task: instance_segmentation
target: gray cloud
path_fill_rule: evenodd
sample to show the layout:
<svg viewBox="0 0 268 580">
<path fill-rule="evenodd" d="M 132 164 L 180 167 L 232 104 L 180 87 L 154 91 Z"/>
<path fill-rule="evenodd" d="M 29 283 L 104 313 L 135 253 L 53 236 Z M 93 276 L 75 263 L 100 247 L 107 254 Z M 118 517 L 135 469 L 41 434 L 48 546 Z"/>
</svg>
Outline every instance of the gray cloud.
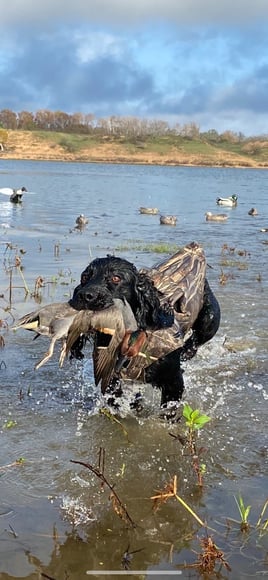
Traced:
<svg viewBox="0 0 268 580">
<path fill-rule="evenodd" d="M 135 107 L 138 102 L 142 108 L 142 101 L 148 98 L 155 98 L 155 88 L 152 74 L 137 66 L 131 58 L 126 58 L 124 53 L 117 55 L 95 55 L 94 59 L 82 63 L 78 57 L 76 41 L 66 33 L 39 37 L 35 35 L 24 40 L 21 44 L 20 51 L 14 54 L 6 71 L 1 73 L 1 82 L 0 109 L 9 108 L 18 111 L 25 109 L 33 111 L 42 108 L 58 109 L 70 112 L 78 111 L 109 115 L 123 113 L 127 102 Z"/>
<path fill-rule="evenodd" d="M 50 0 L 35 9 L 36 2 L 15 0 L 9 5 L 17 9 L 11 24 L 12 12 L 8 4 L 2 13 L 10 25 L 3 28 L 1 35 L 0 60 L 0 110 L 6 108 L 16 111 L 34 111 L 44 108 L 72 113 L 77 111 L 93 114 L 97 117 L 115 115 L 159 118 L 171 122 L 187 123 L 194 122 L 204 130 L 209 128 L 237 130 L 246 133 L 256 133 L 257 127 L 266 132 L 268 73 L 267 35 L 265 21 L 244 28 L 232 26 L 188 26 L 183 12 L 190 9 L 191 2 L 165 0 L 166 14 L 154 27 L 151 19 L 147 30 L 142 19 L 141 26 L 131 33 L 127 26 L 130 22 L 130 15 L 135 9 L 137 18 L 143 9 L 146 18 L 162 16 L 164 1 L 154 0 L 154 11 L 151 0 L 140 2 L 108 0 L 77 1 L 74 18 L 74 2 L 66 2 L 66 10 L 60 0 L 53 1 L 54 13 Z M 254 3 L 255 16 L 265 15 L 267 0 Z M 205 14 L 211 2 L 196 0 L 196 20 L 202 4 Z M 213 15 L 230 6 L 227 1 L 215 3 Z M 87 24 L 89 5 L 92 19 L 99 19 L 102 26 Z M 244 16 L 250 16 L 251 3 L 243 0 Z M 173 21 L 170 27 L 164 26 L 163 21 L 168 18 Z M 103 23 L 109 19 L 115 26 L 105 27 Z M 25 15 L 18 25 L 21 6 Z M 31 25 L 29 13 L 33 19 L 37 24 Z M 62 10 L 61 24 L 57 18 Z M 123 11 L 128 6 L 128 17 Z M 84 9 L 85 18 L 80 20 Z M 126 26 L 120 28 L 125 19 Z M 237 0 L 235 8 L 241 3 Z"/>
<path fill-rule="evenodd" d="M 119 26 L 124 25 L 135 25 L 141 22 L 160 20 L 179 24 L 222 23 L 243 25 L 245 23 L 261 22 L 268 17 L 268 0 L 235 0 L 181 0 L 46 0 L 46 2 L 36 2 L 36 0 L 14 0 L 10 3 L 5 0 L 0 0 L 1 21 L 0 26 L 28 25 L 35 23 L 47 25 L 53 20 L 74 22 L 80 20 L 96 23 L 100 22 L 112 23 Z"/>
</svg>

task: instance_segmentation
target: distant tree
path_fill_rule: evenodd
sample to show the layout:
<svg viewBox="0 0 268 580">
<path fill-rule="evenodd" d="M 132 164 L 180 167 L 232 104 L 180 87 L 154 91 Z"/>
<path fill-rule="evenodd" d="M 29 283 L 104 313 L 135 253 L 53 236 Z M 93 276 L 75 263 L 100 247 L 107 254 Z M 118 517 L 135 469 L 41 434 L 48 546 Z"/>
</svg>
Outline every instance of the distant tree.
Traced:
<svg viewBox="0 0 268 580">
<path fill-rule="evenodd" d="M 31 113 L 26 111 L 22 111 L 18 113 L 17 129 L 28 130 L 33 130 L 35 127 L 35 122 L 33 113 Z"/>
<path fill-rule="evenodd" d="M 182 131 L 182 136 L 186 137 L 189 139 L 198 139 L 200 136 L 200 130 L 196 123 L 192 122 L 188 124 L 186 124 L 184 125 Z"/>
<path fill-rule="evenodd" d="M 8 129 L 14 130 L 17 129 L 17 114 L 12 111 L 8 109 L 4 109 L 0 111 L 0 124 L 3 128 Z"/>
<path fill-rule="evenodd" d="M 84 123 L 90 131 L 92 131 L 94 127 L 95 118 L 94 114 L 88 113 L 84 115 Z"/>
<path fill-rule="evenodd" d="M 173 131 L 173 133 L 176 133 L 174 134 L 179 136 L 181 135 L 181 131 L 182 129 L 180 124 L 178 123 L 177 122 L 174 126 Z"/>
<path fill-rule="evenodd" d="M 69 124 L 67 128 L 68 131 L 72 132 L 83 133 L 87 133 L 88 129 L 84 121 L 84 115 L 79 112 L 75 112 L 77 113 L 70 114 L 69 117 Z"/>
<path fill-rule="evenodd" d="M 97 118 L 96 128 L 96 132 L 102 134 L 102 135 L 106 135 L 110 134 L 110 125 L 109 120 L 108 120 L 104 118 L 99 118 L 98 120 Z"/>
<path fill-rule="evenodd" d="M 220 141 L 232 143 L 234 144 L 239 142 L 239 138 L 238 134 L 232 131 L 228 130 L 227 130 L 221 134 L 220 137 Z"/>
<path fill-rule="evenodd" d="M 156 120 L 152 120 L 150 123 L 150 131 L 153 136 L 163 136 L 168 133 L 169 127 L 169 126 L 167 122 L 166 121 Z"/>
<path fill-rule="evenodd" d="M 42 109 L 44 110 L 38 110 L 35 114 L 35 122 L 36 128 L 43 130 L 55 130 L 54 127 L 54 113 L 48 110 Z"/>
<path fill-rule="evenodd" d="M 244 134 L 242 132 L 238 132 L 237 134 L 239 142 L 244 142 L 246 138 Z"/>
<path fill-rule="evenodd" d="M 201 138 L 210 142 L 217 143 L 215 142 L 219 142 L 220 138 L 219 134 L 215 129 L 211 129 L 206 132 L 202 132 L 201 134 Z"/>
<path fill-rule="evenodd" d="M 54 126 L 56 131 L 66 131 L 69 127 L 70 129 L 71 121 L 71 116 L 66 113 L 62 111 L 55 111 L 54 114 Z"/>
<path fill-rule="evenodd" d="M 252 140 L 243 145 L 241 149 L 244 153 L 251 155 L 257 155 L 263 151 L 261 150 L 267 149 L 267 145 L 268 145 L 267 141 L 253 140 Z"/>
</svg>

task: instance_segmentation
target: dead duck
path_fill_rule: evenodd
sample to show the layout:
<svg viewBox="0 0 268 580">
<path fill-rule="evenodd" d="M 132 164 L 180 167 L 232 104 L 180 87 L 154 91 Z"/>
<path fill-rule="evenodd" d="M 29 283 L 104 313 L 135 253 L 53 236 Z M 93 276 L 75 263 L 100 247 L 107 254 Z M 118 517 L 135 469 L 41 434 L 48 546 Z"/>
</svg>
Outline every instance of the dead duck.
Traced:
<svg viewBox="0 0 268 580">
<path fill-rule="evenodd" d="M 140 206 L 139 211 L 141 214 L 156 215 L 159 213 L 159 209 L 156 207 L 141 207 Z"/>
<path fill-rule="evenodd" d="M 1 193 L 4 195 L 8 195 L 9 197 L 10 202 L 15 204 L 20 203 L 22 203 L 22 197 L 25 192 L 27 192 L 27 191 L 26 187 L 22 187 L 18 189 L 6 188 L 4 188 L 0 189 L 0 193 Z"/>
<path fill-rule="evenodd" d="M 136 320 L 129 304 L 126 299 L 113 299 L 113 305 L 100 311 L 84 310 L 77 312 L 69 328 L 66 344 L 66 348 L 60 359 L 61 367 L 65 357 L 71 350 L 80 335 L 86 335 L 94 333 L 94 347 L 93 354 L 94 376 L 96 385 L 101 384 L 101 393 L 105 392 L 114 374 L 118 373 L 125 364 L 129 360 L 136 356 L 146 340 L 146 335 L 145 331 L 138 329 Z M 102 338 L 106 335 L 107 340 Z"/>
<path fill-rule="evenodd" d="M 234 194 L 235 195 L 230 196 L 226 198 L 218 197 L 216 200 L 217 205 L 220 205 L 228 207 L 234 207 L 237 205 L 238 197 L 238 196 Z"/>
<path fill-rule="evenodd" d="M 227 221 L 229 216 L 226 214 L 212 214 L 211 212 L 207 212 L 205 213 L 206 221 L 224 222 Z"/>
<path fill-rule="evenodd" d="M 21 328 L 35 332 L 34 340 L 40 336 L 48 336 L 51 340 L 50 345 L 48 350 L 39 362 L 36 363 L 35 368 L 37 370 L 47 362 L 53 356 L 55 344 L 57 340 L 62 340 L 62 352 L 65 350 L 67 334 L 74 317 L 77 315 L 78 311 L 71 307 L 68 302 L 63 303 L 54 303 L 43 307 L 20 318 L 12 328 L 14 331 Z"/>
<path fill-rule="evenodd" d="M 248 215 L 253 216 L 257 216 L 258 214 L 258 212 L 256 208 L 252 207 L 248 212 Z"/>
<path fill-rule="evenodd" d="M 165 225 L 176 226 L 177 221 L 177 217 L 173 215 L 168 215 L 170 216 L 160 216 L 160 225 Z"/>
<path fill-rule="evenodd" d="M 87 336 L 99 333 L 108 337 L 107 346 L 102 342 L 100 346 L 95 336 L 95 346 L 93 355 L 95 384 L 101 383 L 101 389 L 104 394 L 112 376 L 122 368 L 126 362 L 136 356 L 146 340 L 146 333 L 138 329 L 135 317 L 130 306 L 126 300 L 114 299 L 112 306 L 100 311 L 83 310 L 79 311 L 70 306 L 68 302 L 50 304 L 26 315 L 19 319 L 12 329 L 16 330 L 22 328 L 36 333 L 34 339 L 40 336 L 46 336 L 51 339 L 48 351 L 35 365 L 35 370 L 37 370 L 53 357 L 56 340 L 62 340 L 62 345 L 59 360 L 60 367 L 80 334 Z M 118 370 L 115 368 L 118 362 Z"/>
</svg>

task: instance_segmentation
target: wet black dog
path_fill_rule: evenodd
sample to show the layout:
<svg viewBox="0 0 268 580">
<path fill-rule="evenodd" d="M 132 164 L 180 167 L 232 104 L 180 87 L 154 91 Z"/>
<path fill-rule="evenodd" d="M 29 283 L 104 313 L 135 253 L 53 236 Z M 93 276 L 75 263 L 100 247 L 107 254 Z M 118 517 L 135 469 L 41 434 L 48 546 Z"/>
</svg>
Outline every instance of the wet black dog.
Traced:
<svg viewBox="0 0 268 580">
<path fill-rule="evenodd" d="M 75 288 L 73 296 L 70 302 L 72 306 L 78 310 L 88 309 L 93 310 L 100 310 L 111 305 L 113 298 L 125 298 L 129 303 L 135 316 L 138 327 L 145 330 L 150 329 L 155 330 L 173 325 L 174 316 L 173 310 L 168 303 L 159 302 L 161 295 L 147 274 L 139 272 L 134 265 L 127 260 L 112 256 L 94 259 L 81 274 L 81 283 Z M 195 355 L 199 346 L 211 339 L 217 331 L 220 323 L 220 307 L 206 280 L 205 285 L 203 305 L 194 323 L 192 336 L 184 346 L 159 359 L 145 370 L 145 381 L 161 389 L 161 404 L 165 406 L 171 401 L 179 401 L 184 390 L 183 373 L 180 362 Z M 76 344 L 72 350 L 72 355 L 78 357 L 81 350 L 81 344 Z"/>
</svg>

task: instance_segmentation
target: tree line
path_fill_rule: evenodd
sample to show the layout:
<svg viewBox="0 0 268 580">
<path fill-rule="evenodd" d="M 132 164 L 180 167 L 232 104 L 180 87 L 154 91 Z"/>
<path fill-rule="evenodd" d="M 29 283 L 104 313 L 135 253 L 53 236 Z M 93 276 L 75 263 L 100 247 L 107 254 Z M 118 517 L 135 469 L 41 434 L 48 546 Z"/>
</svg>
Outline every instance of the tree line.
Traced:
<svg viewBox="0 0 268 580">
<path fill-rule="evenodd" d="M 237 133 L 229 130 L 219 134 L 215 129 L 211 129 L 205 132 L 201 132 L 197 124 L 193 122 L 182 125 L 176 123 L 171 127 L 168 122 L 155 119 L 151 120 L 129 116 L 112 116 L 105 118 L 97 118 L 91 113 L 85 114 L 77 112 L 72 114 L 69 114 L 62 111 L 51 111 L 44 109 L 36 111 L 35 113 L 26 111 L 17 112 L 7 109 L 0 110 L 0 128 L 7 130 L 25 130 L 32 131 L 37 130 L 84 134 L 88 135 L 122 137 L 130 139 L 134 139 L 157 138 L 167 136 L 172 136 L 190 139 L 200 139 L 215 143 L 227 142 L 232 143 L 238 143 L 247 142 L 248 140 L 241 132 Z M 261 136 L 254 139 L 263 140 L 267 140 L 267 136 Z M 251 142 L 255 137 L 250 137 Z"/>
</svg>

